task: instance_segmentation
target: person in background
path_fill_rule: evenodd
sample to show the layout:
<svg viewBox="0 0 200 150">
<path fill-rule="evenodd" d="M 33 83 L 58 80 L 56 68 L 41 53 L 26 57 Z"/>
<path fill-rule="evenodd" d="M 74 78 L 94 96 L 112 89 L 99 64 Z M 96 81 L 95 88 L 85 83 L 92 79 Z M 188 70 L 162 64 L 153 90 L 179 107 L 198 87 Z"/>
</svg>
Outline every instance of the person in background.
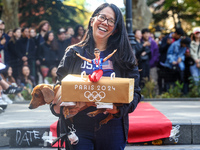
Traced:
<svg viewBox="0 0 200 150">
<path fill-rule="evenodd" d="M 48 73 L 47 77 L 45 77 L 44 82 L 46 84 L 56 84 L 57 78 L 57 73 L 56 75 L 57 69 L 57 67 L 55 66 L 51 66 Z"/>
<path fill-rule="evenodd" d="M 193 32 L 193 40 L 191 41 L 190 48 L 190 53 L 192 58 L 194 62 L 194 64 L 190 66 L 190 71 L 194 81 L 195 81 L 196 84 L 199 83 L 200 79 L 199 81 L 200 77 L 200 28 L 196 28 Z"/>
<path fill-rule="evenodd" d="M 17 85 L 23 88 L 23 90 L 26 90 L 30 95 L 33 89 L 36 85 L 35 80 L 33 76 L 31 76 L 30 71 L 30 70 L 29 66 L 25 65 L 23 65 L 21 69 L 20 75 L 17 80 Z"/>
<path fill-rule="evenodd" d="M 159 59 L 159 49 L 157 44 L 154 39 L 154 35 L 150 33 L 151 32 L 147 29 L 143 29 L 142 31 L 143 35 L 143 39 L 144 41 L 148 41 L 150 42 L 151 58 L 149 61 L 150 67 L 150 75 L 149 75 L 151 80 L 155 83 L 155 86 L 156 94 L 158 94 L 158 83 L 157 83 L 158 81 L 157 66 Z M 153 36 L 150 36 L 151 35 Z"/>
<path fill-rule="evenodd" d="M 140 56 L 140 60 L 141 60 L 139 65 L 139 69 L 141 69 L 140 74 L 140 84 L 141 88 L 144 87 L 144 80 L 146 77 L 149 81 L 150 70 L 150 66 L 149 62 L 151 58 L 151 48 L 150 50 L 151 42 L 150 44 L 149 39 L 150 33 L 148 29 L 143 29 L 142 32 L 142 38 L 141 40 L 143 44 L 143 47 L 146 47 L 142 50 L 146 50 L 142 52 Z"/>
<path fill-rule="evenodd" d="M 45 42 L 40 45 L 40 56 L 39 54 L 40 58 L 41 66 L 41 70 L 43 77 L 43 81 L 46 76 L 47 76 L 49 69 L 52 65 L 58 64 L 58 44 L 54 37 L 54 35 L 53 31 L 49 31 L 45 34 L 44 38 Z"/>
<path fill-rule="evenodd" d="M 142 39 L 142 34 L 141 30 L 137 29 L 134 31 L 135 39 L 136 44 L 134 46 L 135 54 L 138 61 L 138 65 L 140 70 L 141 68 L 140 74 L 141 78 L 140 79 L 140 87 L 144 86 L 143 81 L 142 81 L 144 77 L 148 77 L 149 76 L 145 75 L 145 70 L 148 70 L 144 68 L 148 66 L 146 65 L 149 64 L 149 59 L 151 56 L 151 52 L 149 46 L 147 46 L 148 41 L 147 43 L 146 41 L 145 45 L 144 42 L 140 39 Z"/>
<path fill-rule="evenodd" d="M 70 46 L 69 46 L 62 59 L 58 67 L 57 75 L 58 79 L 57 84 L 61 84 L 61 80 L 68 74 L 81 74 L 82 71 L 86 71 L 86 74 L 91 74 L 93 71 L 92 65 L 83 60 L 75 54 L 78 53 L 83 56 L 89 59 L 94 59 L 94 49 L 97 48 L 101 51 L 100 57 L 103 58 L 117 49 L 116 53 L 110 58 L 102 64 L 103 72 L 103 76 L 110 76 L 114 71 L 117 77 L 128 78 L 135 78 L 134 91 L 134 99 L 128 104 L 124 104 L 121 106 L 113 106 L 113 109 L 106 109 L 106 112 L 113 114 L 114 118 L 104 125 L 98 130 L 99 126 L 99 122 L 103 119 L 107 117 L 108 114 L 100 114 L 95 117 L 89 117 L 86 113 L 96 110 L 96 107 L 91 106 L 77 114 L 78 110 L 77 106 L 71 107 L 73 108 L 69 110 L 69 114 L 76 114 L 73 118 L 73 122 L 76 133 L 79 138 L 79 142 L 75 145 L 72 145 L 74 150 L 123 150 L 126 146 L 128 135 L 128 114 L 134 111 L 141 98 L 139 83 L 139 74 L 137 65 L 137 61 L 134 55 L 129 41 L 124 22 L 123 16 L 120 10 L 117 6 L 113 4 L 103 3 L 94 12 L 90 20 L 84 37 L 80 43 Z M 67 125 L 71 123 L 68 118 L 66 121 Z"/>
<path fill-rule="evenodd" d="M 79 43 L 83 37 L 84 33 L 84 29 L 82 25 L 77 25 L 75 29 L 75 31 L 74 35 L 71 39 L 71 45 Z"/>
<path fill-rule="evenodd" d="M 74 29 L 73 28 L 69 26 L 69 27 L 66 28 L 66 39 L 71 39 L 71 38 L 74 34 Z"/>
<path fill-rule="evenodd" d="M 0 85 L 2 89 L 3 94 L 16 94 L 21 92 L 22 90 L 22 88 L 17 87 L 9 85 L 2 77 L 0 74 Z M 3 100 L 1 94 L 0 96 L 0 110 L 1 112 L 4 111 L 5 108 L 6 110 L 8 103 Z M 1 63 L 0 63 L 0 71 L 1 71 L 7 67 L 3 64 Z"/>
<path fill-rule="evenodd" d="M 20 60 L 21 56 L 20 58 L 20 50 L 16 48 L 16 43 L 21 37 L 21 28 L 17 27 L 19 28 L 15 28 L 13 31 L 13 35 L 10 40 L 8 44 L 8 52 L 10 57 L 9 64 L 8 62 L 9 66 L 11 66 L 13 70 L 12 76 L 16 79 L 14 80 L 16 80 L 19 74 L 20 68 L 21 67 Z"/>
<path fill-rule="evenodd" d="M 191 40 L 190 39 L 189 37 L 185 37 L 187 38 L 182 38 L 178 40 L 171 44 L 171 45 L 168 50 L 167 54 L 167 58 L 164 64 L 161 64 L 164 66 L 170 69 L 170 71 L 174 73 L 173 78 L 173 83 L 178 80 L 182 83 L 184 83 L 184 78 L 185 62 L 184 64 L 185 58 L 185 53 L 187 49 L 190 45 Z M 168 89 L 170 83 L 165 83 L 168 84 Z M 176 76 L 177 74 L 177 78 Z"/>
<path fill-rule="evenodd" d="M 29 30 L 29 34 L 30 38 L 34 40 L 36 46 L 36 41 L 37 36 L 36 29 L 34 27 L 30 27 Z M 36 47 L 36 48 L 37 48 L 38 47 Z"/>
<path fill-rule="evenodd" d="M 1 20 L 0 21 L 0 51 L 3 52 L 3 55 L 1 55 L 1 62 L 5 64 L 6 65 L 8 65 L 9 61 L 9 55 L 7 49 L 7 45 L 10 39 L 10 38 L 5 32 L 5 22 Z"/>
<path fill-rule="evenodd" d="M 62 58 L 64 54 L 66 49 L 70 44 L 70 39 L 66 40 L 66 32 L 64 28 L 60 28 L 57 34 L 58 40 L 57 39 L 58 45 L 58 60 L 59 62 Z"/>
<path fill-rule="evenodd" d="M 167 82 L 171 82 L 171 77 L 174 75 L 169 75 L 169 73 L 168 68 L 166 68 L 162 65 L 161 64 L 161 63 L 165 63 L 167 57 L 167 53 L 168 49 L 172 43 L 180 39 L 184 34 L 184 32 L 182 28 L 176 28 L 176 31 L 166 35 L 162 40 L 159 48 L 159 54 L 160 52 L 158 67 L 158 78 L 159 94 L 163 93 L 161 92 L 166 92 L 167 90 L 166 84 Z"/>
<path fill-rule="evenodd" d="M 22 31 L 22 36 L 16 43 L 16 49 L 19 50 L 20 62 L 21 66 L 24 65 L 29 65 L 31 69 L 31 75 L 35 77 L 36 72 L 35 69 L 35 59 L 36 55 L 35 42 L 30 38 L 29 29 L 28 27 L 23 27 L 21 31 Z"/>
<path fill-rule="evenodd" d="M 13 30 L 11 29 L 9 30 L 8 30 L 6 34 L 11 38 L 13 35 Z"/>
<path fill-rule="evenodd" d="M 11 66 L 7 66 L 3 71 L 2 69 L 1 75 L 4 80 L 10 85 L 16 87 L 17 87 L 17 84 L 15 78 L 12 76 L 13 70 Z M 11 99 L 6 95 L 8 94 L 3 94 L 2 92 L 2 96 L 3 100 L 9 104 L 12 104 L 13 103 Z M 17 93 L 16 95 L 15 93 L 15 97 L 14 100 L 18 101 L 20 101 L 15 98 L 17 98 L 21 99 L 19 100 L 22 101 L 24 100 L 21 94 L 22 93 Z"/>
<path fill-rule="evenodd" d="M 36 67 L 36 74 L 37 72 L 36 76 L 35 81 L 36 79 L 36 83 L 43 82 L 41 81 L 40 80 L 40 76 L 42 79 L 41 75 L 42 77 L 41 73 L 42 75 L 40 68 L 41 68 L 40 55 L 40 50 L 39 52 L 40 48 L 39 49 L 40 45 L 41 44 L 45 42 L 44 37 L 47 32 L 51 30 L 51 27 L 48 21 L 46 20 L 44 20 L 40 22 L 36 29 L 37 33 L 38 33 L 36 37 L 36 62 L 35 61 Z"/>
</svg>

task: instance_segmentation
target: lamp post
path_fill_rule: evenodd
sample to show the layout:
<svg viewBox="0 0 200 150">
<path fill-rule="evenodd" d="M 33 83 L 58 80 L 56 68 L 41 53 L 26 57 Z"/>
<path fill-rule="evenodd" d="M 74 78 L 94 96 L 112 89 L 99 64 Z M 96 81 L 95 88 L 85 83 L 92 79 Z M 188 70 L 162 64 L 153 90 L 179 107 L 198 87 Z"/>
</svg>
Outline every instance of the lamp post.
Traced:
<svg viewBox="0 0 200 150">
<path fill-rule="evenodd" d="M 126 26 L 129 39 L 131 46 L 134 52 L 135 55 L 135 52 L 133 48 L 133 47 L 136 43 L 134 39 L 135 39 L 132 28 L 132 0 L 126 0 Z"/>
</svg>

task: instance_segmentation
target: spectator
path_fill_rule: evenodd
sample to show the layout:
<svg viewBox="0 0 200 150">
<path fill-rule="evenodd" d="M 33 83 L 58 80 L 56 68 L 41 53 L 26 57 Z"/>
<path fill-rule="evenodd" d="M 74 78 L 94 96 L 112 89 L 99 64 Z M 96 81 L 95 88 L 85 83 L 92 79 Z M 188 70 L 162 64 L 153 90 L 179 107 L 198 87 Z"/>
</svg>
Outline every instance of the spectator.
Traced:
<svg viewBox="0 0 200 150">
<path fill-rule="evenodd" d="M 7 31 L 7 35 L 11 38 L 13 35 L 13 30 L 11 29 Z"/>
<path fill-rule="evenodd" d="M 64 28 L 60 28 L 57 35 L 58 37 L 58 41 L 57 39 L 58 45 L 58 60 L 60 61 L 62 58 L 64 54 L 66 49 L 70 44 L 70 39 L 66 40 L 66 34 L 65 36 L 66 32 Z"/>
<path fill-rule="evenodd" d="M 20 62 L 21 65 L 29 65 L 31 69 L 30 72 L 31 70 L 31 75 L 34 76 L 35 76 L 36 72 L 35 74 L 35 61 L 36 53 L 35 44 L 33 40 L 34 39 L 30 39 L 29 34 L 29 29 L 28 27 L 24 27 L 22 30 L 22 36 L 16 43 L 16 49 L 19 50 Z"/>
<path fill-rule="evenodd" d="M 71 38 L 74 34 L 74 29 L 71 27 L 67 27 L 66 30 L 66 39 L 71 39 Z"/>
<path fill-rule="evenodd" d="M 189 47 L 191 39 L 188 37 L 184 38 L 183 38 L 176 41 L 169 47 L 167 54 L 167 58 L 163 66 L 167 67 L 176 75 L 176 74 L 179 76 L 173 76 L 174 81 L 178 80 L 182 82 L 183 84 L 184 80 L 184 74 L 185 66 L 184 62 L 185 58 L 185 54 L 187 47 Z"/>
<path fill-rule="evenodd" d="M 82 25 L 77 25 L 75 29 L 75 33 L 73 37 L 71 39 L 71 45 L 79 43 L 82 39 L 84 34 L 84 29 Z"/>
<path fill-rule="evenodd" d="M 141 30 L 138 29 L 134 31 L 135 36 L 135 40 L 136 44 L 134 46 L 136 58 L 137 58 L 138 62 L 139 69 L 141 69 L 140 74 L 141 78 L 140 79 L 140 86 L 144 86 L 143 81 L 142 81 L 144 77 L 148 77 L 148 75 L 145 75 L 145 70 L 149 70 L 144 67 L 150 68 L 146 66 L 148 65 L 146 64 L 149 64 L 149 59 L 151 56 L 151 52 L 149 47 L 147 46 L 148 42 L 147 41 L 144 45 L 144 41 L 140 40 L 142 39 L 142 35 Z"/>
<path fill-rule="evenodd" d="M 50 67 L 50 66 L 54 65 L 58 63 L 58 45 L 55 39 L 54 38 L 54 33 L 52 31 L 49 31 L 45 34 L 44 38 L 45 42 L 40 45 L 40 50 L 39 48 L 40 54 L 41 69 L 43 77 L 43 80 L 47 75 L 48 71 Z"/>
<path fill-rule="evenodd" d="M 36 29 L 32 27 L 30 27 L 29 30 L 29 35 L 32 40 L 33 38 L 33 40 L 35 43 L 36 46 L 36 39 L 37 36 Z M 37 48 L 38 47 L 36 47 L 36 48 Z"/>
<path fill-rule="evenodd" d="M 154 35 L 150 33 L 151 32 L 147 29 L 143 29 L 142 31 L 143 35 L 143 40 L 151 42 L 150 43 L 151 55 L 151 59 L 149 60 L 150 68 L 150 78 L 155 84 L 156 93 L 158 94 L 158 85 L 157 80 L 158 82 L 157 66 L 159 59 L 159 49 L 157 44 L 154 39 Z"/>
<path fill-rule="evenodd" d="M 194 64 L 190 66 L 190 71 L 193 78 L 196 83 L 200 82 L 199 81 L 200 75 L 200 28 L 196 28 L 193 33 L 194 33 L 193 39 L 190 45 L 190 52 L 192 59 L 193 57 L 194 63 Z"/>
<path fill-rule="evenodd" d="M 12 67 L 8 66 L 3 70 L 2 69 L 2 73 L 1 75 L 4 80 L 10 85 L 14 87 L 17 87 L 17 85 L 16 81 L 12 75 L 13 71 Z M 13 103 L 12 102 L 9 97 L 5 94 L 2 94 L 2 96 L 3 100 L 9 104 L 9 103 Z M 17 101 L 22 101 L 24 100 L 21 94 L 22 93 L 18 93 L 16 94 L 14 99 Z"/>
<path fill-rule="evenodd" d="M 165 63 L 168 49 L 171 44 L 181 38 L 184 34 L 184 32 L 182 28 L 176 28 L 176 31 L 166 35 L 162 40 L 159 48 L 159 54 L 160 52 L 158 67 L 158 79 L 159 93 L 161 94 L 162 92 L 167 90 L 166 85 L 168 85 L 164 83 L 169 82 L 170 82 L 170 78 L 172 78 L 167 74 L 169 74 L 168 69 L 168 68 L 163 67 L 165 66 L 160 65 L 160 63 Z"/>
<path fill-rule="evenodd" d="M 20 68 L 21 67 L 20 60 L 21 59 L 20 56 L 20 50 L 16 48 L 16 42 L 20 39 L 21 35 L 21 28 L 15 28 L 13 31 L 13 35 L 10 40 L 8 44 L 8 52 L 10 57 L 9 64 L 12 68 L 13 70 L 13 74 L 12 74 L 15 79 L 16 80 L 19 74 Z"/>
<path fill-rule="evenodd" d="M 0 20 L 0 51 L 4 53 L 3 54 L 1 57 L 1 62 L 5 63 L 4 64 L 8 65 L 9 61 L 9 55 L 7 49 L 7 45 L 10 39 L 10 37 L 4 32 L 5 30 L 5 25 L 4 21 Z"/>
<path fill-rule="evenodd" d="M 40 70 L 41 66 L 40 58 L 39 54 L 40 56 L 39 48 L 40 44 L 44 43 L 45 41 L 44 42 L 44 37 L 47 32 L 51 30 L 51 28 L 49 22 L 46 20 L 44 20 L 40 22 L 36 29 L 36 30 L 38 33 L 37 37 L 36 38 L 36 73 L 37 71 L 36 78 L 36 83 L 42 82 L 40 81 L 39 81 L 41 74 Z"/>
<path fill-rule="evenodd" d="M 57 78 L 57 73 L 56 75 L 57 67 L 55 66 L 51 66 L 48 73 L 47 77 L 45 77 L 44 82 L 46 84 L 54 84 L 52 85 L 56 84 Z"/>
<path fill-rule="evenodd" d="M 36 84 L 35 85 L 35 80 L 33 76 L 30 75 L 30 70 L 29 66 L 25 65 L 23 65 L 21 70 L 20 75 L 17 80 L 17 85 L 21 87 L 25 90 L 27 90 L 30 95 L 32 90 L 34 88 Z"/>
<path fill-rule="evenodd" d="M 142 52 L 140 57 L 141 61 L 139 65 L 139 69 L 141 69 L 140 76 L 141 80 L 140 78 L 141 82 L 141 87 L 145 86 L 144 85 L 143 80 L 144 78 L 148 78 L 149 79 L 150 70 L 150 66 L 149 62 L 151 58 L 151 52 L 150 48 L 151 44 L 149 41 L 149 38 L 150 34 L 149 30 L 143 29 L 142 32 L 142 40 L 141 40 L 143 43 L 143 47 L 145 47 L 144 50 L 146 50 Z"/>
</svg>

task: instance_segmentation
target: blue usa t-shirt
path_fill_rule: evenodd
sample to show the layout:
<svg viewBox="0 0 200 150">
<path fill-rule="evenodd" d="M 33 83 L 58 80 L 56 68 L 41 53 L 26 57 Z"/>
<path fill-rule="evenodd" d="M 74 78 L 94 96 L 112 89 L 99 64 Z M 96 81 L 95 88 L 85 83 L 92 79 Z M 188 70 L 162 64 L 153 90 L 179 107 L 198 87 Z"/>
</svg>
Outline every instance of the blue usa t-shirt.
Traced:
<svg viewBox="0 0 200 150">
<path fill-rule="evenodd" d="M 112 72 L 113 73 L 114 72 L 112 60 L 112 57 L 109 58 L 109 59 L 102 63 L 103 76 L 110 76 Z M 88 62 L 84 60 L 81 66 L 81 71 L 86 71 L 86 74 L 92 74 L 94 70 L 93 68 L 93 64 Z M 100 59 L 103 59 L 108 56 L 111 52 L 108 50 L 104 50 L 106 51 L 101 51 L 100 54 Z M 88 56 L 85 51 L 84 57 L 88 58 Z"/>
</svg>

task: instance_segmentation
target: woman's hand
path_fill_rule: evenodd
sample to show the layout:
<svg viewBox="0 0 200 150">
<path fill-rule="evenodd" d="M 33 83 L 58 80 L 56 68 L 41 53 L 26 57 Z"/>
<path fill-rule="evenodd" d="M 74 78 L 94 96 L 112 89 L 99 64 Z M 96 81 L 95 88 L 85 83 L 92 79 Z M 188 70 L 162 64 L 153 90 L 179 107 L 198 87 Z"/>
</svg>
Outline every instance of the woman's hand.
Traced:
<svg viewBox="0 0 200 150">
<path fill-rule="evenodd" d="M 105 113 L 108 113 L 115 114 L 119 112 L 119 109 L 114 105 L 113 104 L 113 109 L 106 109 Z"/>
</svg>

